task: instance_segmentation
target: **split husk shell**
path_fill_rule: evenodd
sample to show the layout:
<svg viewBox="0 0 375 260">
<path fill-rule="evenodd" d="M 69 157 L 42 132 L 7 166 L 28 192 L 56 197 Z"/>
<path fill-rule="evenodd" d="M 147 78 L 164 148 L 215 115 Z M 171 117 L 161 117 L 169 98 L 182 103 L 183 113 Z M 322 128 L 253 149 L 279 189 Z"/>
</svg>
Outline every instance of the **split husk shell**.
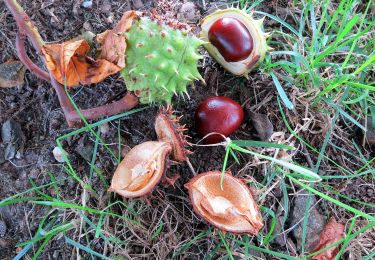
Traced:
<svg viewBox="0 0 375 260">
<path fill-rule="evenodd" d="M 172 107 L 168 106 L 167 108 L 162 108 L 157 115 L 155 121 L 155 130 L 157 134 L 159 141 L 169 142 L 172 146 L 171 156 L 173 160 L 180 162 L 186 161 L 188 157 L 186 156 L 191 152 L 185 148 L 187 145 L 186 136 L 184 135 L 185 127 L 180 125 L 179 121 L 181 117 L 177 117 L 173 114 Z"/>
<path fill-rule="evenodd" d="M 149 141 L 140 144 L 131 149 L 126 155 L 115 171 L 109 190 L 115 192 L 125 198 L 131 198 L 144 196 L 152 191 L 154 187 L 158 184 L 165 173 L 166 164 L 166 160 L 172 149 L 171 145 L 167 142 Z"/>
<path fill-rule="evenodd" d="M 248 77 L 248 73 L 263 60 L 267 51 L 271 49 L 267 44 L 266 41 L 268 34 L 263 32 L 263 19 L 255 20 L 252 15 L 247 13 L 243 10 L 236 8 L 228 8 L 226 9 L 218 10 L 207 16 L 201 21 L 201 29 L 200 38 L 207 43 L 203 45 L 212 57 L 227 70 L 233 74 Z M 235 62 L 227 62 L 216 47 L 209 41 L 208 33 L 212 25 L 219 19 L 223 18 L 225 17 L 237 19 L 247 28 L 253 40 L 253 49 L 247 59 Z"/>
<path fill-rule="evenodd" d="M 239 179 L 234 177 L 229 173 L 224 174 L 222 189 L 220 185 L 221 175 L 221 171 L 210 171 L 197 175 L 184 186 L 189 190 L 189 196 L 195 212 L 210 223 L 221 230 L 241 234 L 249 234 L 256 235 L 263 226 L 262 218 L 259 211 L 259 207 L 256 203 L 248 187 Z"/>
</svg>

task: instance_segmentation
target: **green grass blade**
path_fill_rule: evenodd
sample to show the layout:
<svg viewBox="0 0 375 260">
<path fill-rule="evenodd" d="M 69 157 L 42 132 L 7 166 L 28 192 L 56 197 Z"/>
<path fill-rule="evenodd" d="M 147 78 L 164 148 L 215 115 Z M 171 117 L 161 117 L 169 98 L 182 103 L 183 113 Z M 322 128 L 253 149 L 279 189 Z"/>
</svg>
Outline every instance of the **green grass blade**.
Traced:
<svg viewBox="0 0 375 260">
<path fill-rule="evenodd" d="M 289 146 L 290 145 L 279 144 L 268 142 L 259 141 L 249 140 L 231 140 L 231 143 L 241 147 L 262 147 L 273 148 L 291 150 L 295 150 L 295 147 Z"/>
<path fill-rule="evenodd" d="M 97 252 L 88 247 L 85 246 L 73 240 L 66 236 L 64 236 L 65 240 L 65 242 L 71 245 L 76 248 L 80 248 L 79 249 L 84 251 L 92 255 L 99 257 L 101 259 L 108 260 L 112 260 L 111 258 L 104 256 L 104 255 Z"/>
<path fill-rule="evenodd" d="M 230 259 L 233 260 L 234 260 L 234 258 L 229 247 L 225 238 L 225 234 L 224 236 L 220 230 L 218 232 L 222 242 L 223 243 L 226 250 Z"/>
<path fill-rule="evenodd" d="M 283 20 L 278 17 L 275 16 L 261 11 L 255 11 L 255 13 L 263 15 L 268 17 L 278 22 L 287 28 L 297 36 L 300 38 L 301 38 L 301 36 L 298 32 L 294 27 L 287 23 Z"/>
<path fill-rule="evenodd" d="M 280 97 L 285 105 L 288 109 L 292 110 L 294 107 L 293 103 L 290 101 L 286 93 L 280 83 L 276 76 L 272 71 L 270 74 L 272 78 L 277 90 Z"/>
<path fill-rule="evenodd" d="M 318 182 L 321 181 L 321 177 L 312 171 L 300 166 L 281 160 L 268 156 L 253 152 L 249 150 L 236 146 L 232 146 L 232 148 L 241 152 L 247 153 L 260 158 L 265 159 L 284 167 L 297 173 L 302 175 L 305 178 L 310 181 Z"/>
</svg>

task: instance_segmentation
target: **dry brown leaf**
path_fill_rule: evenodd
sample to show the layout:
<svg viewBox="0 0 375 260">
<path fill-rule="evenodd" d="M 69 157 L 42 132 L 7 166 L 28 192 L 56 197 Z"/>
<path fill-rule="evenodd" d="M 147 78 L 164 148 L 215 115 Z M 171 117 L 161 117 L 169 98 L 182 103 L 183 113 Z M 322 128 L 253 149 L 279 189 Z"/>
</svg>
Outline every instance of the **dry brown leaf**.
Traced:
<svg viewBox="0 0 375 260">
<path fill-rule="evenodd" d="M 17 61 L 8 61 L 0 65 L 0 88 L 8 88 L 13 87 L 24 84 L 24 76 L 26 68 L 24 66 L 21 62 Z"/>
<path fill-rule="evenodd" d="M 334 217 L 332 217 L 326 225 L 320 235 L 319 240 L 313 252 L 315 252 L 325 248 L 335 243 L 344 238 L 344 225 L 341 224 L 336 221 Z M 338 253 L 339 251 L 339 246 L 336 246 L 331 248 L 312 257 L 313 260 L 333 260 Z"/>
<path fill-rule="evenodd" d="M 121 70 L 125 65 L 125 59 L 126 41 L 123 33 L 131 27 L 133 20 L 138 14 L 134 11 L 130 11 L 125 13 L 120 21 L 113 30 L 110 30 L 98 35 L 96 40 L 102 45 L 102 51 L 97 61 L 85 55 L 90 51 L 90 46 L 87 41 L 82 39 L 78 40 L 72 40 L 59 44 L 52 44 L 44 45 L 42 50 L 45 56 L 48 69 L 54 76 L 58 82 L 69 87 L 77 86 L 80 84 L 87 84 L 98 83 L 110 75 L 114 74 Z"/>
<path fill-rule="evenodd" d="M 126 67 L 125 66 L 125 58 L 126 44 L 126 40 L 123 34 L 130 29 L 134 19 L 140 15 L 135 11 L 126 11 L 119 22 L 112 30 L 108 30 L 102 33 L 97 36 L 97 40 L 100 45 L 102 45 L 101 51 L 100 58 L 107 60 L 117 65 L 122 68 Z"/>
<path fill-rule="evenodd" d="M 273 133 L 273 126 L 269 119 L 267 115 L 253 112 L 249 109 L 248 108 L 248 113 L 252 123 L 254 127 L 258 134 L 259 139 L 262 141 L 269 141 L 269 140 Z"/>
<path fill-rule="evenodd" d="M 68 42 L 57 44 L 45 45 L 42 50 L 43 50 L 45 56 L 48 69 L 54 76 L 59 83 L 65 85 L 65 80 L 67 86 L 70 87 L 78 86 L 80 84 L 87 84 L 98 83 L 110 75 L 117 73 L 122 68 L 104 59 L 95 60 L 85 55 L 89 52 L 90 46 L 85 40 L 77 40 L 79 41 Z"/>
</svg>

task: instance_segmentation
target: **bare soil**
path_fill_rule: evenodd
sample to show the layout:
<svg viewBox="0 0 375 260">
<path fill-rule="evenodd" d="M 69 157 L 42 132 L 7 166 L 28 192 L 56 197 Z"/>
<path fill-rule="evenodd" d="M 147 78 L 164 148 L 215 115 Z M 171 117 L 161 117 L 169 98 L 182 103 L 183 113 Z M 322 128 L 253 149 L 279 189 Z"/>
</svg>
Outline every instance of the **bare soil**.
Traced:
<svg viewBox="0 0 375 260">
<path fill-rule="evenodd" d="M 56 145 L 56 138 L 72 131 L 66 123 L 56 95 L 50 85 L 39 79 L 30 72 L 26 72 L 24 85 L 9 89 L 0 89 L 0 126 L 7 120 L 12 119 L 19 123 L 26 138 L 24 148 L 19 157 L 5 162 L 0 162 L 0 200 L 31 188 L 33 183 L 38 186 L 51 182 L 50 173 L 56 180 L 68 177 L 62 166 L 54 159 L 52 151 Z M 170 165 L 168 175 L 180 174 L 181 178 L 176 182 L 176 188 L 164 187 L 153 193 L 148 206 L 139 200 L 128 201 L 129 205 L 138 209 L 141 215 L 138 219 L 146 229 L 141 229 L 135 226 L 125 229 L 124 224 L 114 218 L 107 218 L 103 228 L 107 233 L 126 241 L 127 245 L 109 246 L 98 239 L 92 245 L 92 249 L 102 253 L 104 249 L 114 256 L 168 259 L 173 251 L 201 232 L 208 229 L 209 225 L 194 214 L 187 200 L 187 193 L 183 186 L 192 176 L 187 165 Z M 174 108 L 182 116 L 182 123 L 186 124 L 192 144 L 200 141 L 194 130 L 194 113 L 200 101 L 208 96 L 217 95 L 228 96 L 244 105 L 248 104 L 254 111 L 268 115 L 275 131 L 280 133 L 280 140 L 286 140 L 300 147 L 298 142 L 292 138 L 281 119 L 276 100 L 277 94 L 271 79 L 257 71 L 251 73 L 248 80 L 231 76 L 206 55 L 200 70 L 208 85 L 197 82 L 189 90 L 190 100 L 175 97 Z M 49 42 L 65 41 L 89 30 L 98 34 L 114 25 L 125 10 L 136 9 L 148 11 L 157 6 L 158 1 L 95 1 L 91 9 L 82 8 L 78 0 L 60 1 L 20 1 L 20 3 L 35 23 L 44 39 Z M 0 208 L 0 220 L 6 225 L 4 234 L 0 231 L 0 259 L 12 259 L 20 249 L 17 244 L 31 239 L 36 232 L 42 216 L 53 209 L 29 203 L 17 203 Z M 117 154 L 118 132 L 119 127 L 124 151 L 144 141 L 157 139 L 152 126 L 158 108 L 156 106 L 109 124 L 110 131 L 102 137 Z M 291 88 L 286 90 L 296 104 L 296 110 L 292 112 L 286 111 L 287 117 L 292 126 L 304 126 L 300 134 L 314 146 L 321 147 L 330 119 L 326 114 L 308 109 L 310 99 L 304 97 L 302 90 Z M 116 75 L 95 86 L 77 88 L 71 91 L 76 103 L 82 108 L 100 105 L 120 98 L 126 91 L 123 80 Z M 91 151 L 95 140 L 90 134 L 82 134 L 65 140 L 63 144 L 78 175 L 87 181 L 88 165 L 82 153 Z M 16 24 L 4 4 L 0 1 L 0 63 L 17 58 L 14 43 L 17 30 Z M 224 147 L 191 147 L 194 152 L 190 159 L 197 172 L 221 169 L 224 156 Z M 234 175 L 261 182 L 267 167 L 251 157 L 240 155 L 241 165 L 230 159 L 228 166 Z M 332 180 L 332 186 L 347 196 L 374 203 L 374 190 L 360 178 L 352 182 Z M 64 239 L 60 237 L 52 240 L 39 258 L 68 259 L 76 254 L 76 250 L 64 243 Z M 120 200 L 115 196 L 107 193 L 99 177 L 95 175 L 91 184 L 99 194 L 98 199 L 86 193 L 88 206 L 100 209 L 104 208 L 110 196 L 112 201 Z M 80 203 L 82 196 L 82 187 L 71 178 L 59 184 L 60 194 L 66 201 Z M 100 145 L 96 164 L 109 183 L 116 163 Z M 217 235 L 193 245 L 188 250 L 191 259 L 199 259 L 215 246 Z M 343 146 L 357 133 L 343 124 L 339 124 L 331 141 L 338 146 Z M 231 138 L 236 139 L 257 139 L 256 134 L 247 116 L 242 126 Z M 285 3 L 272 0 L 269 4 L 261 6 L 261 10 L 288 19 L 287 11 L 283 8 Z M 325 216 L 337 215 L 339 219 L 345 219 L 348 213 L 323 202 L 319 211 Z M 332 147 L 327 152 L 333 159 L 348 166 L 357 164 L 357 158 L 344 158 Z M 215 6 L 216 2 L 206 1 L 196 1 L 198 18 Z M 283 196 L 279 188 L 275 188 L 263 204 L 270 207 Z M 308 157 L 299 149 L 293 156 L 294 160 L 308 167 Z M 160 224 L 161 219 L 165 224 L 161 238 L 148 239 Z M 77 218 L 77 211 L 67 210 L 65 215 L 61 210 L 61 219 Z M 322 172 L 328 169 L 330 176 L 338 171 L 323 161 Z M 128 215 L 123 207 L 113 207 L 118 214 Z M 311 124 L 306 125 L 302 115 L 313 118 Z M 30 49 L 29 54 L 36 62 L 38 55 Z M 275 249 L 285 253 L 287 248 L 276 245 Z M 177 14 L 181 3 L 175 3 L 173 11 Z M 55 195 L 55 190 L 50 186 L 44 191 Z M 69 231 L 67 235 L 76 236 L 76 231 Z M 266 28 L 275 25 L 266 20 Z M 315 163 L 317 158 L 311 155 L 311 160 Z M 370 211 L 368 207 L 363 207 L 362 211 Z M 349 144 L 347 150 L 354 149 Z M 29 194 L 38 197 L 36 193 Z"/>
</svg>

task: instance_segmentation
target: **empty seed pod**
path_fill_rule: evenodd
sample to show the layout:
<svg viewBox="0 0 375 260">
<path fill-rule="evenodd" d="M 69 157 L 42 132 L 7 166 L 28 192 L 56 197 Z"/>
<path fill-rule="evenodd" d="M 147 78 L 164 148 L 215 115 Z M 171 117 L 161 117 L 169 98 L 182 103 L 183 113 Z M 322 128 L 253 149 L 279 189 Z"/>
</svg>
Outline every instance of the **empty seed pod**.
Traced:
<svg viewBox="0 0 375 260">
<path fill-rule="evenodd" d="M 211 171 L 197 175 L 184 186 L 189 190 L 190 199 L 196 213 L 213 225 L 221 230 L 236 233 L 243 233 L 256 235 L 263 226 L 263 222 L 259 210 L 259 208 L 252 196 L 248 187 L 239 179 L 234 177 L 228 173 L 224 174 L 223 186 L 222 190 L 220 185 L 221 175 L 221 171 Z"/>
<path fill-rule="evenodd" d="M 165 172 L 165 166 L 166 160 L 172 149 L 171 145 L 167 142 L 149 141 L 140 144 L 131 149 L 126 155 L 115 171 L 109 190 L 117 193 L 125 198 L 139 197 L 150 193 L 157 184 L 158 184 Z"/>
<path fill-rule="evenodd" d="M 270 49 L 266 43 L 267 34 L 263 32 L 263 19 L 256 20 L 249 14 L 242 10 L 235 8 L 230 8 L 222 10 L 218 10 L 204 18 L 201 23 L 202 30 L 200 35 L 201 39 L 207 42 L 204 46 L 213 58 L 227 70 L 236 75 L 242 75 L 246 77 L 253 68 L 264 59 L 266 51 Z"/>
<path fill-rule="evenodd" d="M 173 114 L 172 107 L 168 105 L 167 109 L 161 108 L 156 118 L 155 123 L 155 130 L 157 134 L 159 141 L 169 142 L 172 146 L 172 159 L 179 162 L 186 161 L 187 159 L 187 155 L 191 152 L 185 148 L 187 145 L 186 137 L 184 134 L 185 129 L 185 125 L 182 126 L 178 123 L 181 117 L 177 117 Z"/>
</svg>

